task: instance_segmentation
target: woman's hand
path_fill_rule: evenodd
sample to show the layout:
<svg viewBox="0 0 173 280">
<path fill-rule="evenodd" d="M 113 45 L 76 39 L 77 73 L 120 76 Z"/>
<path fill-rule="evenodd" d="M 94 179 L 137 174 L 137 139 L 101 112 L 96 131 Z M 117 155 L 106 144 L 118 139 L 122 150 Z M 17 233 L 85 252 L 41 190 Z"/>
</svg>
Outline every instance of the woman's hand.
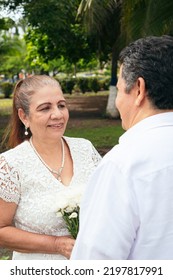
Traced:
<svg viewBox="0 0 173 280">
<path fill-rule="evenodd" d="M 57 238 L 56 236 L 55 244 L 55 248 L 57 248 L 56 252 L 57 251 L 60 254 L 64 256 L 68 259 L 70 259 L 71 253 L 75 243 L 75 239 L 74 239 L 70 236 L 58 236 Z"/>
</svg>

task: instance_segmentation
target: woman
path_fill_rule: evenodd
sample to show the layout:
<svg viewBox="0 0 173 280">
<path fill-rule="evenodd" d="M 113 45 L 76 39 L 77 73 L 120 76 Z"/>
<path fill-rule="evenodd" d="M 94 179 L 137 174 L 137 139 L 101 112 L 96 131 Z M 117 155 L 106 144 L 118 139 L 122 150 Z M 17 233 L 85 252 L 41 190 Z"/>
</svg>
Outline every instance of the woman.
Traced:
<svg viewBox="0 0 173 280">
<path fill-rule="evenodd" d="M 55 79 L 45 75 L 35 75 L 18 82 L 14 90 L 13 97 L 13 111 L 10 125 L 9 146 L 11 149 L 5 152 L 0 155 L 0 246 L 6 247 L 14 251 L 13 256 L 13 260 L 28 259 L 69 259 L 75 241 L 70 235 L 64 220 L 56 215 L 58 201 L 65 189 L 71 188 L 75 190 L 85 185 L 91 173 L 100 161 L 101 157 L 90 142 L 84 139 L 64 137 L 64 134 L 69 117 L 68 109 L 59 84 Z"/>
</svg>

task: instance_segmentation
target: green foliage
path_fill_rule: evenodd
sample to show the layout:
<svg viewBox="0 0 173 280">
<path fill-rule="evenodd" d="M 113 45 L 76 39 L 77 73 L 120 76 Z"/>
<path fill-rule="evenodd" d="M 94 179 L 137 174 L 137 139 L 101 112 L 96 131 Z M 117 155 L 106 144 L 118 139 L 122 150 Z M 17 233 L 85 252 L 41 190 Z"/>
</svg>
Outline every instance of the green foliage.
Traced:
<svg viewBox="0 0 173 280">
<path fill-rule="evenodd" d="M 2 256 L 0 259 L 1 260 L 9 260 L 11 258 L 8 256 Z"/>
<path fill-rule="evenodd" d="M 15 24 L 13 20 L 9 18 L 0 18 L 0 30 L 9 30 L 10 27 L 11 29 L 14 25 Z"/>
<path fill-rule="evenodd" d="M 6 29 L 5 24 L 5 19 L 4 18 L 0 18 L 0 30 L 2 30 Z"/>
<path fill-rule="evenodd" d="M 75 79 L 71 78 L 66 78 L 64 79 L 59 79 L 60 84 L 62 88 L 63 93 L 68 93 L 72 94 L 72 91 L 75 85 Z"/>
<path fill-rule="evenodd" d="M 107 61 L 112 61 L 111 77 L 111 84 L 116 85 L 117 61 L 118 54 L 122 47 L 123 47 L 131 41 L 141 36 L 152 35 L 173 34 L 173 21 L 172 17 L 173 1 L 168 0 L 162 1 L 148 0 L 125 1 L 103 0 L 104 1 L 96 0 L 66 0 L 62 1 L 54 0 L 0 0 L 1 7 L 7 6 L 14 10 L 21 5 L 23 8 L 23 13 L 28 23 L 27 33 L 26 37 L 27 43 L 27 48 L 19 44 L 12 38 L 5 38 L 1 35 L 0 42 L 0 57 L 1 61 L 0 72 L 4 74 L 13 75 L 23 68 L 29 71 L 33 69 L 35 73 L 39 73 L 51 71 L 56 72 L 56 71 L 71 72 L 75 69 L 74 73 L 80 69 L 98 67 L 98 59 L 100 70 Z M 9 19 L 0 19 L 0 29 L 8 29 L 13 26 L 17 27 L 16 24 Z M 83 92 L 86 88 L 81 84 L 81 88 Z"/>
<path fill-rule="evenodd" d="M 89 88 L 88 78 L 80 77 L 81 78 L 77 78 L 76 81 L 77 86 L 78 86 L 82 93 L 84 93 L 91 90 L 90 86 Z"/>
<path fill-rule="evenodd" d="M 100 85 L 100 89 L 103 90 L 107 91 L 108 89 L 109 91 L 110 81 L 110 73 L 109 76 L 105 77 L 99 81 Z"/>
<path fill-rule="evenodd" d="M 27 72 L 28 66 L 25 60 L 26 54 L 26 48 L 25 41 L 22 39 L 18 37 L 20 36 L 14 35 L 12 36 L 8 34 L 3 34 L 0 39 L 0 58 L 1 62 L 0 67 L 0 73 L 4 74 L 9 77 L 11 77 L 15 75 L 19 72 L 24 68 Z"/>
<path fill-rule="evenodd" d="M 29 27 L 26 32 L 24 37 L 26 42 L 27 50 L 27 56 L 26 58 L 29 63 L 30 63 L 31 67 L 40 67 L 43 63 L 47 63 L 49 59 L 50 60 L 54 58 L 52 57 L 50 58 L 48 54 L 48 49 L 53 47 L 50 43 L 48 37 L 45 33 L 41 33 L 39 29 L 40 28 L 33 28 Z"/>
<path fill-rule="evenodd" d="M 76 12 L 80 1 L 78 0 L 69 1 L 69 0 L 60 1 L 54 0 L 49 1 L 45 0 L 17 1 L 14 0 L 10 2 L 13 3 L 15 8 L 21 4 L 24 10 L 24 14 L 27 18 L 30 26 L 27 30 L 25 38 L 27 40 L 27 44 L 29 44 L 28 61 L 30 60 L 35 63 L 36 61 L 39 65 L 40 62 L 48 63 L 48 61 L 59 58 L 63 55 L 71 64 L 75 65 L 82 58 L 88 61 L 91 59 L 93 51 L 93 42 L 89 39 L 84 27 L 81 25 L 79 20 L 76 20 Z"/>
<path fill-rule="evenodd" d="M 81 59 L 87 63 L 94 58 L 99 58 L 99 60 L 108 60 L 108 51 L 102 47 L 108 41 L 104 39 L 102 43 L 98 42 L 96 34 L 89 35 L 86 31 L 86 27 L 81 24 L 81 19 L 76 17 L 78 7 L 80 3 L 80 0 L 65 0 L 61 1 L 53 0 L 50 1 L 46 0 L 29 0 L 31 1 L 23 0 L 17 0 L 5 1 L 5 0 L 0 2 L 14 10 L 21 5 L 23 8 L 23 13 L 29 24 L 29 28 L 27 28 L 27 33 L 25 37 L 28 46 L 27 50 L 28 50 L 27 60 L 35 70 L 39 70 L 42 63 L 44 70 L 48 62 L 54 59 L 58 59 L 63 56 L 74 68 Z M 110 46 L 109 51 L 110 53 Z"/>
<path fill-rule="evenodd" d="M 167 0 L 164 1 L 160 0 L 154 1 L 156 0 L 145 0 L 147 1 L 140 0 L 135 1 L 124 1 L 122 8 L 122 15 L 124 15 L 121 22 L 122 30 L 126 37 L 127 42 L 134 40 L 140 37 L 151 35 L 159 36 L 165 34 L 173 34 L 173 21 L 172 17 L 173 5 L 173 1 Z"/>
<path fill-rule="evenodd" d="M 98 78 L 90 78 L 89 81 L 89 85 L 92 90 L 97 93 L 100 89 L 100 84 Z"/>
<path fill-rule="evenodd" d="M 81 93 L 90 92 L 97 92 L 103 90 L 108 90 L 109 88 L 110 78 L 108 78 L 96 76 L 97 77 L 81 77 L 73 78 L 75 77 L 61 78 L 57 79 L 60 83 L 61 86 L 64 93 L 68 93 L 72 94 L 73 90 L 75 92 L 83 92 Z"/>
<path fill-rule="evenodd" d="M 13 90 L 14 84 L 9 82 L 1 82 L 0 87 L 2 91 L 2 93 L 3 93 L 5 98 L 10 98 L 11 95 Z"/>
<path fill-rule="evenodd" d="M 61 78 L 57 79 L 60 83 L 61 86 L 64 93 L 68 93 L 72 94 L 73 90 L 76 92 L 80 92 L 84 93 L 89 92 L 93 92 L 97 93 L 99 91 L 103 90 L 107 90 L 109 89 L 110 77 L 104 78 L 106 77 L 101 77 L 98 76 L 94 77 L 81 77 L 73 78 L 75 77 Z"/>
</svg>

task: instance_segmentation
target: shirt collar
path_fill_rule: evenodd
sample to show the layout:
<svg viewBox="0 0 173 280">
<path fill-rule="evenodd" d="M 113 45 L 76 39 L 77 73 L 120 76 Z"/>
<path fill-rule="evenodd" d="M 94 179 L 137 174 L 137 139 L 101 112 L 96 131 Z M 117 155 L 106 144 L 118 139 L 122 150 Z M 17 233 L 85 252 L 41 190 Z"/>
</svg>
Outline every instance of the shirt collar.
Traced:
<svg viewBox="0 0 173 280">
<path fill-rule="evenodd" d="M 147 130 L 161 126 L 173 126 L 173 112 L 163 112 L 165 113 L 161 113 L 154 115 L 150 116 L 142 120 L 133 126 L 124 133 L 119 139 L 119 143 L 122 143 L 130 138 L 140 134 L 143 133 L 147 132 L 145 131 Z"/>
</svg>

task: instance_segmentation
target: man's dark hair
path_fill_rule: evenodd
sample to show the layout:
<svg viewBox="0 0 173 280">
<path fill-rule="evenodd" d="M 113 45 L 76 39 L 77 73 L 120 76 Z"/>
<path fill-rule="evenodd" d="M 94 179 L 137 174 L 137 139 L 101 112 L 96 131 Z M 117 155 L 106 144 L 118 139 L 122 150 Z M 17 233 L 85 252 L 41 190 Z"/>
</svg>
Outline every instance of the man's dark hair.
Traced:
<svg viewBox="0 0 173 280">
<path fill-rule="evenodd" d="M 160 37 L 152 36 L 148 37 L 139 39 L 132 43 L 121 51 L 119 58 L 120 64 L 123 64 L 122 71 L 122 78 L 125 80 L 127 93 L 130 91 L 137 79 L 137 78 L 141 77 L 145 80 L 146 88 L 148 93 L 148 97 L 152 103 L 156 108 L 163 109 L 173 109 L 173 36 L 164 35 Z"/>
</svg>

